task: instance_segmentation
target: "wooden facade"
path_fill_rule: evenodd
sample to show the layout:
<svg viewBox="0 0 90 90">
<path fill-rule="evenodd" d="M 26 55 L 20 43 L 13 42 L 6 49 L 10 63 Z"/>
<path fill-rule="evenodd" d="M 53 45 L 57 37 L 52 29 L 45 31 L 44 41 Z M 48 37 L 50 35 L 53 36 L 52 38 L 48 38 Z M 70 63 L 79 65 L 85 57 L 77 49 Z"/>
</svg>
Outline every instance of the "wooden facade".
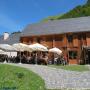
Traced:
<svg viewBox="0 0 90 90">
<path fill-rule="evenodd" d="M 74 32 L 76 33 L 72 32 L 74 33 L 68 33 L 58 34 L 44 35 L 30 36 L 22 36 L 20 39 L 20 40 L 22 43 L 31 44 L 36 43 L 36 42 L 46 46 L 50 49 L 50 48 L 55 47 L 56 47 L 62 50 L 64 55 L 67 56 L 68 60 L 68 63 L 71 64 L 80 64 L 82 49 L 83 46 L 90 46 L 90 32 Z"/>
</svg>

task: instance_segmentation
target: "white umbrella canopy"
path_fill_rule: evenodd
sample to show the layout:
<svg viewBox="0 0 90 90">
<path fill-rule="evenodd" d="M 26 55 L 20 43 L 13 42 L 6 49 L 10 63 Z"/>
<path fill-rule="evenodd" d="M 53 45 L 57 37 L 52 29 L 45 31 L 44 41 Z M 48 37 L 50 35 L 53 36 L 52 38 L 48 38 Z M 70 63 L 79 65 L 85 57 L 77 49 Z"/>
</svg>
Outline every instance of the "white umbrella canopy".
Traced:
<svg viewBox="0 0 90 90">
<path fill-rule="evenodd" d="M 0 49 L 4 50 L 5 51 L 16 51 L 16 49 L 12 46 L 8 44 L 0 44 Z"/>
<path fill-rule="evenodd" d="M 22 43 L 16 43 L 11 46 L 15 47 L 17 50 L 18 51 L 27 51 L 32 52 L 32 49 L 28 47 L 30 46 Z"/>
<path fill-rule="evenodd" d="M 38 43 L 30 45 L 29 44 L 29 48 L 33 49 L 33 51 L 48 51 L 47 47 L 44 46 Z"/>
<path fill-rule="evenodd" d="M 5 52 L 4 51 L 0 49 L 0 54 L 4 54 Z"/>
<path fill-rule="evenodd" d="M 49 49 L 49 52 L 55 53 L 59 55 L 63 54 L 62 53 L 62 51 L 58 48 L 54 47 L 56 48 Z"/>
</svg>

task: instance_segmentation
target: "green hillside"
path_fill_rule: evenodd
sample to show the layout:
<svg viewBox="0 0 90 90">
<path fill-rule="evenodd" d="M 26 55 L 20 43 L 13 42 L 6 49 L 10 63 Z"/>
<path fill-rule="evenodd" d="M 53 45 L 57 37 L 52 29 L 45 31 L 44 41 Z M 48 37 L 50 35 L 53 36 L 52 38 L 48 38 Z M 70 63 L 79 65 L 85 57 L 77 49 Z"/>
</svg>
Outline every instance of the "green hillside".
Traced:
<svg viewBox="0 0 90 90">
<path fill-rule="evenodd" d="M 86 4 L 81 6 L 82 5 L 80 5 L 76 7 L 70 11 L 62 15 L 52 16 L 49 17 L 43 20 L 44 21 L 52 20 L 56 20 L 68 18 L 74 18 L 79 17 L 90 16 L 90 0 L 88 0 Z"/>
</svg>

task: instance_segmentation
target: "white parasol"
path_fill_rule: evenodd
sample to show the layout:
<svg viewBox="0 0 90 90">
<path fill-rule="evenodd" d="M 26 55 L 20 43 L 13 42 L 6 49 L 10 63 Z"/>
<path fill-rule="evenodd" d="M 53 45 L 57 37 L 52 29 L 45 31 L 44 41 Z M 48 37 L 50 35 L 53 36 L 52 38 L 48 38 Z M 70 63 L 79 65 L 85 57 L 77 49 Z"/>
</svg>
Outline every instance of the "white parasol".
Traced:
<svg viewBox="0 0 90 90">
<path fill-rule="evenodd" d="M 20 63 L 18 64 L 21 64 L 21 52 L 26 51 L 32 52 L 32 51 L 31 47 L 30 49 L 28 45 L 21 43 L 16 43 L 12 45 L 13 47 L 17 49 L 18 52 L 19 50 L 20 54 Z"/>
<path fill-rule="evenodd" d="M 0 54 L 4 54 L 5 52 L 4 51 L 0 49 Z"/>
<path fill-rule="evenodd" d="M 58 48 L 54 47 L 56 48 L 49 49 L 49 52 L 52 52 L 57 54 L 60 55 L 62 54 L 62 51 Z"/>
<path fill-rule="evenodd" d="M 8 44 L 0 44 L 0 49 L 4 50 L 5 51 L 16 51 L 16 49 L 12 46 Z"/>
<path fill-rule="evenodd" d="M 44 46 L 38 43 L 30 45 L 29 44 L 29 48 L 30 48 L 34 51 L 48 51 L 47 47 Z"/>
<path fill-rule="evenodd" d="M 28 46 L 34 51 L 48 51 L 47 47 L 44 46 L 38 43 L 34 44 Z M 35 59 L 37 65 L 37 52 L 36 54 L 36 58 Z"/>
<path fill-rule="evenodd" d="M 22 43 L 16 43 L 12 45 L 13 47 L 17 49 L 17 51 L 27 51 L 32 52 L 32 49 L 28 47 L 30 46 Z"/>
</svg>

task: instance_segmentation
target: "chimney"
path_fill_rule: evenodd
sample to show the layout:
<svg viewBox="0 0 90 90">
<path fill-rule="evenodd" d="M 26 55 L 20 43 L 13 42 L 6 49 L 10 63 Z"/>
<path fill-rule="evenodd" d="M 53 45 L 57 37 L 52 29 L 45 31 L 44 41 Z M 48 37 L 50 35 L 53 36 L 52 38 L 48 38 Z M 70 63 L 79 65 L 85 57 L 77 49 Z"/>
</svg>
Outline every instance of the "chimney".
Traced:
<svg viewBox="0 0 90 90">
<path fill-rule="evenodd" d="M 4 32 L 4 40 L 7 40 L 9 37 L 9 33 L 8 32 Z"/>
</svg>

